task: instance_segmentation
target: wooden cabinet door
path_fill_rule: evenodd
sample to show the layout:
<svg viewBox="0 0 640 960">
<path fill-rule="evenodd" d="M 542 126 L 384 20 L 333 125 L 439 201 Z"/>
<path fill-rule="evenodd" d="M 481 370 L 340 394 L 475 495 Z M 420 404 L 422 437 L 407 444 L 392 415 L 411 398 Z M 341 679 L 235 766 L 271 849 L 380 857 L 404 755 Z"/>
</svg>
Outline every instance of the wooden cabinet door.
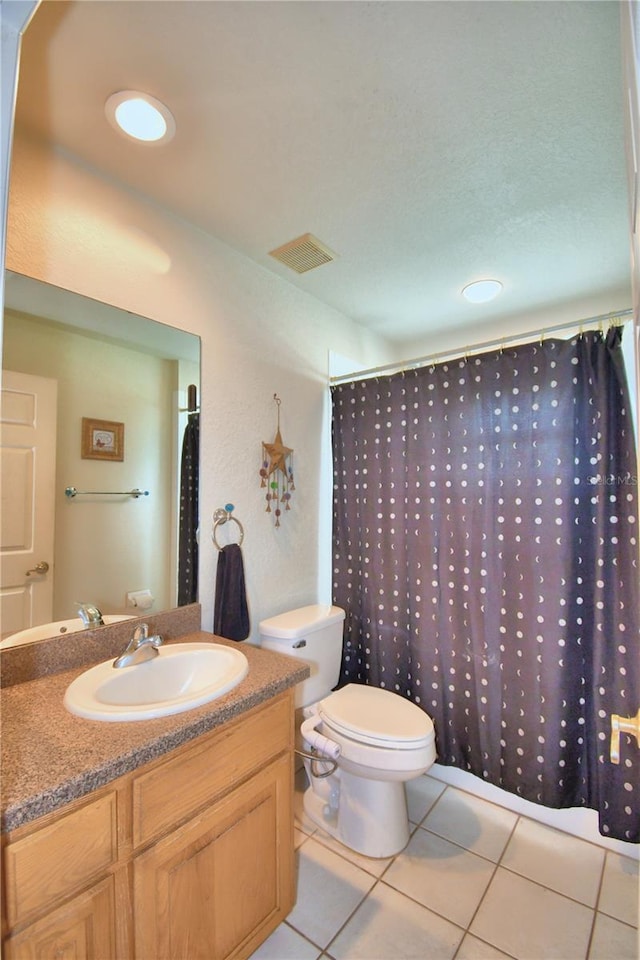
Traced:
<svg viewBox="0 0 640 960">
<path fill-rule="evenodd" d="M 249 956 L 257 946 L 287 915 L 294 903 L 292 789 L 291 756 L 278 759 L 217 803 L 136 858 L 134 862 L 134 905 L 136 957 L 158 960 L 222 960 Z"/>
<path fill-rule="evenodd" d="M 116 945 L 114 878 L 108 877 L 89 890 L 8 939 L 4 944 L 6 960 L 114 960 L 118 953 Z"/>
</svg>

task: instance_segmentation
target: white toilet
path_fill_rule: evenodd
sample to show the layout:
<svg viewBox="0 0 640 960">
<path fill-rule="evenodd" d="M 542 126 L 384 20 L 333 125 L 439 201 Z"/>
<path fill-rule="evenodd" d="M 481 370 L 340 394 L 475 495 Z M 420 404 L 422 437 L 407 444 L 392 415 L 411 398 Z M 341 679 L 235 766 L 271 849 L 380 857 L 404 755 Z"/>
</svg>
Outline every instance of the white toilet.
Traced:
<svg viewBox="0 0 640 960">
<path fill-rule="evenodd" d="M 351 683 L 331 693 L 339 679 L 342 650 L 344 611 L 336 606 L 310 605 L 265 620 L 260 623 L 261 646 L 305 660 L 311 668 L 311 677 L 296 687 L 296 706 L 304 709 L 301 730 L 305 748 L 315 759 L 304 759 L 310 785 L 304 796 L 304 810 L 311 820 L 346 846 L 369 857 L 390 857 L 403 849 L 410 837 L 404 783 L 425 773 L 436 760 L 434 728 L 431 719 L 419 707 L 395 693 L 379 688 Z"/>
</svg>

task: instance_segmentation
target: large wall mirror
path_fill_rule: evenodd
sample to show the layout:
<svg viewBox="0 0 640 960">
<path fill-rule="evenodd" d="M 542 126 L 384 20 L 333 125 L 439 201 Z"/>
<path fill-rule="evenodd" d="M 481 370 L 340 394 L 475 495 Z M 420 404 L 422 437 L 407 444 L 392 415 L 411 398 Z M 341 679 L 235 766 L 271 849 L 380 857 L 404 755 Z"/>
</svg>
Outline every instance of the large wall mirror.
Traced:
<svg viewBox="0 0 640 960">
<path fill-rule="evenodd" d="M 4 315 L 2 445 L 2 638 L 30 627 L 77 617 L 78 603 L 94 603 L 106 616 L 145 615 L 175 607 L 179 599 L 178 577 L 184 574 L 184 543 L 180 543 L 180 512 L 185 513 L 185 498 L 197 491 L 197 456 L 184 471 L 185 437 L 196 421 L 200 395 L 200 344 L 199 337 L 17 274 L 7 273 Z"/>
</svg>

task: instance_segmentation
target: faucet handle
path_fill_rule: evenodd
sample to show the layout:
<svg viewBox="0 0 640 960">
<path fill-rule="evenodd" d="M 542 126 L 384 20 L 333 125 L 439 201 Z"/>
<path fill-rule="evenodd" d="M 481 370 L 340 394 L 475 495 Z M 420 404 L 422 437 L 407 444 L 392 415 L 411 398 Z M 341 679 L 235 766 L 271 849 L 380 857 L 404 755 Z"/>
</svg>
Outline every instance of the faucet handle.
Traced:
<svg viewBox="0 0 640 960">
<path fill-rule="evenodd" d="M 163 639 L 159 634 L 149 635 L 149 624 L 141 623 L 135 626 L 132 636 L 128 643 L 124 653 L 113 661 L 113 668 L 129 667 L 152 659 L 158 656 L 158 648 L 163 644 Z"/>
<path fill-rule="evenodd" d="M 149 626 L 146 622 L 137 625 L 134 630 L 133 637 L 131 643 L 137 646 L 142 646 L 143 644 L 147 644 L 157 649 L 163 642 L 163 638 L 158 634 L 149 637 Z"/>
</svg>

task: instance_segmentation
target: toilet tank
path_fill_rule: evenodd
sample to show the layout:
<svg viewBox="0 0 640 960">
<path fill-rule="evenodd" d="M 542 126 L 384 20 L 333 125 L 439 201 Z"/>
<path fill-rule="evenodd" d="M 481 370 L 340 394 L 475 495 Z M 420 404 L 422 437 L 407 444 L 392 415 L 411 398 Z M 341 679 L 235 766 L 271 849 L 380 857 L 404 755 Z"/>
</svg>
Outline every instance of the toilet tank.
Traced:
<svg viewBox="0 0 640 960">
<path fill-rule="evenodd" d="M 306 706 L 323 698 L 337 685 L 339 679 L 342 653 L 344 610 L 334 606 L 315 604 L 289 611 L 261 621 L 259 627 L 262 647 L 300 659 L 310 666 L 311 676 L 296 686 L 296 707 Z"/>
</svg>

